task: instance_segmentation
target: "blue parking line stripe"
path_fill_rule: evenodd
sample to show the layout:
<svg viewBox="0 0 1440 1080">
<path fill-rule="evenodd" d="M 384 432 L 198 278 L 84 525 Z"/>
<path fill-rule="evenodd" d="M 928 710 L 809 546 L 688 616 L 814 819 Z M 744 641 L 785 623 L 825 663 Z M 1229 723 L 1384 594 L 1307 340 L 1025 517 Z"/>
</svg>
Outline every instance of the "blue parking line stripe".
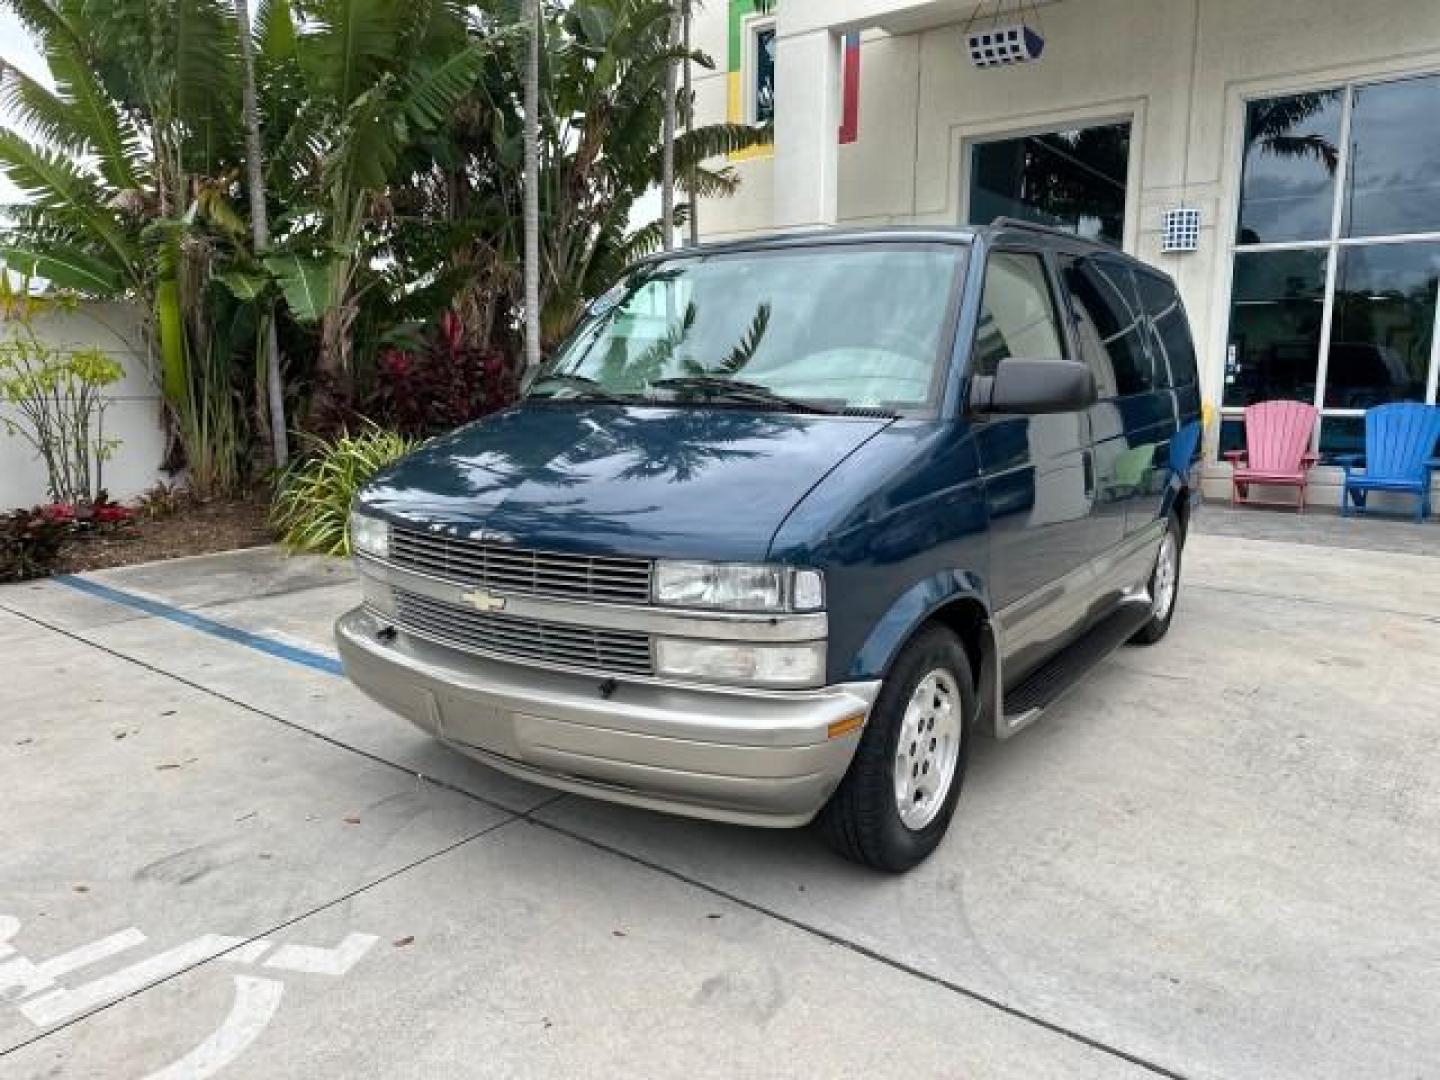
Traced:
<svg viewBox="0 0 1440 1080">
<path fill-rule="evenodd" d="M 55 575 L 51 580 L 106 601 L 131 608 L 281 659 L 335 676 L 343 676 L 343 667 L 336 658 L 232 626 L 164 603 L 108 586 L 86 578 L 73 575 Z"/>
</svg>

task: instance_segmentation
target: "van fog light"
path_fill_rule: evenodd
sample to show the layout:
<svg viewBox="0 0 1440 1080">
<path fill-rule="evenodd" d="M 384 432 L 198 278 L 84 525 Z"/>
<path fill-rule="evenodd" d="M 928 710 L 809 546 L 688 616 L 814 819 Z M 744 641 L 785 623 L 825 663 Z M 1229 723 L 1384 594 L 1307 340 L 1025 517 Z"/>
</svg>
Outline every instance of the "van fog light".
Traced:
<svg viewBox="0 0 1440 1080">
<path fill-rule="evenodd" d="M 723 644 L 660 637 L 655 643 L 656 670 L 662 674 L 731 683 L 795 687 L 820 685 L 824 671 L 825 649 L 823 642 L 779 646 L 763 645 Z"/>
</svg>

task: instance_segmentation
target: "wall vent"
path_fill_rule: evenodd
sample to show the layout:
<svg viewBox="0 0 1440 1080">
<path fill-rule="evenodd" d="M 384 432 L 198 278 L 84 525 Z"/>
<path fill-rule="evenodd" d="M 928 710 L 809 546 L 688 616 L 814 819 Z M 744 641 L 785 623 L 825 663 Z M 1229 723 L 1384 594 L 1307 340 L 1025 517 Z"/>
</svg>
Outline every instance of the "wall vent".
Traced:
<svg viewBox="0 0 1440 1080">
<path fill-rule="evenodd" d="M 1161 251 L 1167 253 L 1193 252 L 1198 251 L 1201 220 L 1200 210 L 1195 208 L 1176 208 L 1165 212 L 1163 219 Z"/>
</svg>

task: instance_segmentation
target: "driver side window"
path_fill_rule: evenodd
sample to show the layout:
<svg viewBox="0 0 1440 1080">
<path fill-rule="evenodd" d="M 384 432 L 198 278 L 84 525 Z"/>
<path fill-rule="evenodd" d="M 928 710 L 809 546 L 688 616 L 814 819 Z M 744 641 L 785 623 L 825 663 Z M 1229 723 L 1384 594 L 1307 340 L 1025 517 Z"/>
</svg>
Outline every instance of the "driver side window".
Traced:
<svg viewBox="0 0 1440 1080">
<path fill-rule="evenodd" d="M 980 312 L 971 359 L 971 375 L 993 376 L 1000 361 L 1012 357 L 1032 359 L 1062 359 L 1064 355 L 1057 311 L 1042 258 L 1038 254 L 1003 251 L 992 253 L 987 264 Z"/>
</svg>

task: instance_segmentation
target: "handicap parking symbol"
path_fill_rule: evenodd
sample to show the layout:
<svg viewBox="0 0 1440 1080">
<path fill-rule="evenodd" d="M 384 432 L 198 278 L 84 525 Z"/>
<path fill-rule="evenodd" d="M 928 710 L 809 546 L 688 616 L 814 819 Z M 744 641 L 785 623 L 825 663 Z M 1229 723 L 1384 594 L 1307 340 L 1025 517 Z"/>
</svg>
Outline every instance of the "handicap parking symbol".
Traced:
<svg viewBox="0 0 1440 1080">
<path fill-rule="evenodd" d="M 371 934 L 351 933 L 333 947 L 317 947 L 206 933 L 169 949 L 138 960 L 107 975 L 81 982 L 71 978 L 83 969 L 141 947 L 148 938 L 132 926 L 38 962 L 21 955 L 13 943 L 22 929 L 19 919 L 0 914 L 0 1002 L 12 1003 L 27 1020 L 41 1028 L 61 1023 L 118 1000 L 205 961 L 215 959 L 252 969 L 252 973 L 232 975 L 234 994 L 231 1007 L 212 1033 L 169 1065 L 151 1073 L 143 1080 L 201 1080 L 214 1075 L 242 1054 L 276 1015 L 285 991 L 284 972 L 341 977 L 359 962 L 379 938 Z"/>
</svg>

